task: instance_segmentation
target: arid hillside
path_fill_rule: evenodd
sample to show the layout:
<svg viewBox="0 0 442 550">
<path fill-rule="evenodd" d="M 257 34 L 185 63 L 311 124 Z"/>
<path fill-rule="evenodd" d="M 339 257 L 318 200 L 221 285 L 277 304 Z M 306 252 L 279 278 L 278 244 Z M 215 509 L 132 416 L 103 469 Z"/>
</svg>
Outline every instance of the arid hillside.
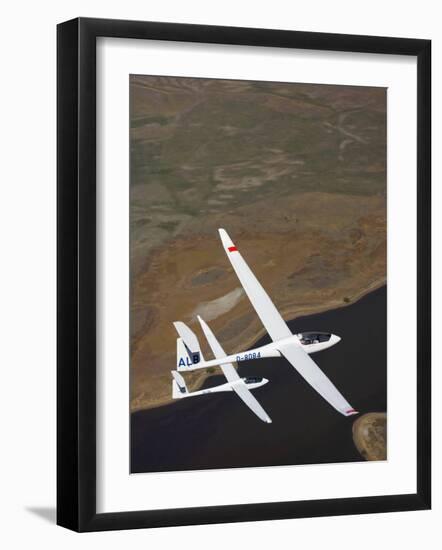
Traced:
<svg viewBox="0 0 442 550">
<path fill-rule="evenodd" d="M 210 325 L 228 352 L 251 345 L 264 331 L 226 258 L 216 228 L 224 226 L 286 319 L 344 305 L 386 282 L 386 145 L 385 141 L 386 93 L 383 89 L 296 84 L 256 83 L 182 78 L 131 76 L 131 410 L 139 410 L 170 401 L 170 372 L 175 366 L 175 338 L 173 320 L 183 320 L 199 333 L 194 317 L 199 313 Z M 192 385 L 200 384 L 203 373 L 189 377 Z"/>
</svg>

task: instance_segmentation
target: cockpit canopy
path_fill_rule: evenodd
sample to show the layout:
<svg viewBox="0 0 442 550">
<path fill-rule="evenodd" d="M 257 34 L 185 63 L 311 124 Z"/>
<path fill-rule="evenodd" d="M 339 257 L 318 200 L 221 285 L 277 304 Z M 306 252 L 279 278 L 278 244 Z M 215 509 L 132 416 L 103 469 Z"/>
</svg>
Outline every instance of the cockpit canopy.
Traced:
<svg viewBox="0 0 442 550">
<path fill-rule="evenodd" d="M 246 383 L 244 384 L 253 384 L 262 382 L 262 377 L 250 376 L 245 378 L 242 380 Z"/>
<path fill-rule="evenodd" d="M 321 343 L 329 341 L 331 337 L 331 333 L 319 332 L 305 332 L 298 334 L 300 340 L 303 345 L 307 345 Z"/>
</svg>

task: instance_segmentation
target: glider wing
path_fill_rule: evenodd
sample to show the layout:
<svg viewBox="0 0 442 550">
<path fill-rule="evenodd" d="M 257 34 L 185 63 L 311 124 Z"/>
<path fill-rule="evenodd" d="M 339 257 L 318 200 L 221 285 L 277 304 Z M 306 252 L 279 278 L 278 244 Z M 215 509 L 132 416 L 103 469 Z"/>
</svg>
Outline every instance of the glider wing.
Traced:
<svg viewBox="0 0 442 550">
<path fill-rule="evenodd" d="M 302 348 L 303 347 L 294 344 L 280 346 L 279 350 L 281 353 L 306 381 L 333 407 L 339 412 L 345 416 L 350 416 L 358 413 L 346 400 L 329 379 L 318 366 Z"/>
<path fill-rule="evenodd" d="M 263 421 L 267 423 L 271 423 L 271 419 L 241 379 L 238 374 L 232 363 L 228 363 L 222 364 L 220 366 L 226 378 L 231 383 L 231 388 L 254 413 Z M 221 359 L 227 355 L 209 327 L 199 315 L 198 317 L 200 324 L 214 355 L 217 359 Z"/>
<path fill-rule="evenodd" d="M 268 295 L 255 276 L 224 229 L 219 229 L 219 233 L 226 253 L 248 297 L 260 319 L 273 341 L 277 341 L 289 337 L 293 336 L 291 332 Z"/>
</svg>

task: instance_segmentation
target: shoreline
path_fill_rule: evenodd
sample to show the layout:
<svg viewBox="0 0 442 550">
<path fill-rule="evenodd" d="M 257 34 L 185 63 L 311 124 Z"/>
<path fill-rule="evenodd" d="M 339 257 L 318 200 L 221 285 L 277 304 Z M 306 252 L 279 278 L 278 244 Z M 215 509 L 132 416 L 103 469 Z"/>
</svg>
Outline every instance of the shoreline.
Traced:
<svg viewBox="0 0 442 550">
<path fill-rule="evenodd" d="M 338 301 L 330 302 L 325 307 L 307 308 L 300 310 L 298 309 L 295 313 L 290 307 L 280 310 L 282 317 L 292 321 L 301 317 L 320 314 L 332 310 L 343 308 L 354 304 L 369 294 L 388 284 L 384 276 L 383 278 L 372 283 L 367 287 L 363 289 L 355 295 L 352 296 L 350 302 Z M 157 408 L 174 403 L 172 398 L 162 398 L 140 407 L 130 407 L 130 414 L 138 412 Z M 195 376 L 194 384 L 196 390 L 202 387 L 205 381 L 214 374 L 202 369 L 198 376 Z M 249 349 L 266 334 L 264 327 L 253 337 L 249 339 L 243 347 L 245 349 Z"/>
<path fill-rule="evenodd" d="M 381 461 L 387 459 L 387 447 L 386 434 L 387 412 L 370 412 L 364 414 L 354 421 L 352 428 L 352 434 L 355 447 L 363 458 L 368 461 Z"/>
</svg>

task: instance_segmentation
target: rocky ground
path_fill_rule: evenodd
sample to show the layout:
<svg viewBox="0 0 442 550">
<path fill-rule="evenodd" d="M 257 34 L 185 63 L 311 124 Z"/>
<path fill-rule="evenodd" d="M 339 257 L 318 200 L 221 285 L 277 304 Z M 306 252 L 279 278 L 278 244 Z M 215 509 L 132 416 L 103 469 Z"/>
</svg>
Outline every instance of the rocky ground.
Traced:
<svg viewBox="0 0 442 550">
<path fill-rule="evenodd" d="M 387 417 L 386 413 L 367 413 L 358 418 L 353 425 L 353 437 L 356 447 L 364 459 L 372 461 L 387 459 Z"/>
</svg>

